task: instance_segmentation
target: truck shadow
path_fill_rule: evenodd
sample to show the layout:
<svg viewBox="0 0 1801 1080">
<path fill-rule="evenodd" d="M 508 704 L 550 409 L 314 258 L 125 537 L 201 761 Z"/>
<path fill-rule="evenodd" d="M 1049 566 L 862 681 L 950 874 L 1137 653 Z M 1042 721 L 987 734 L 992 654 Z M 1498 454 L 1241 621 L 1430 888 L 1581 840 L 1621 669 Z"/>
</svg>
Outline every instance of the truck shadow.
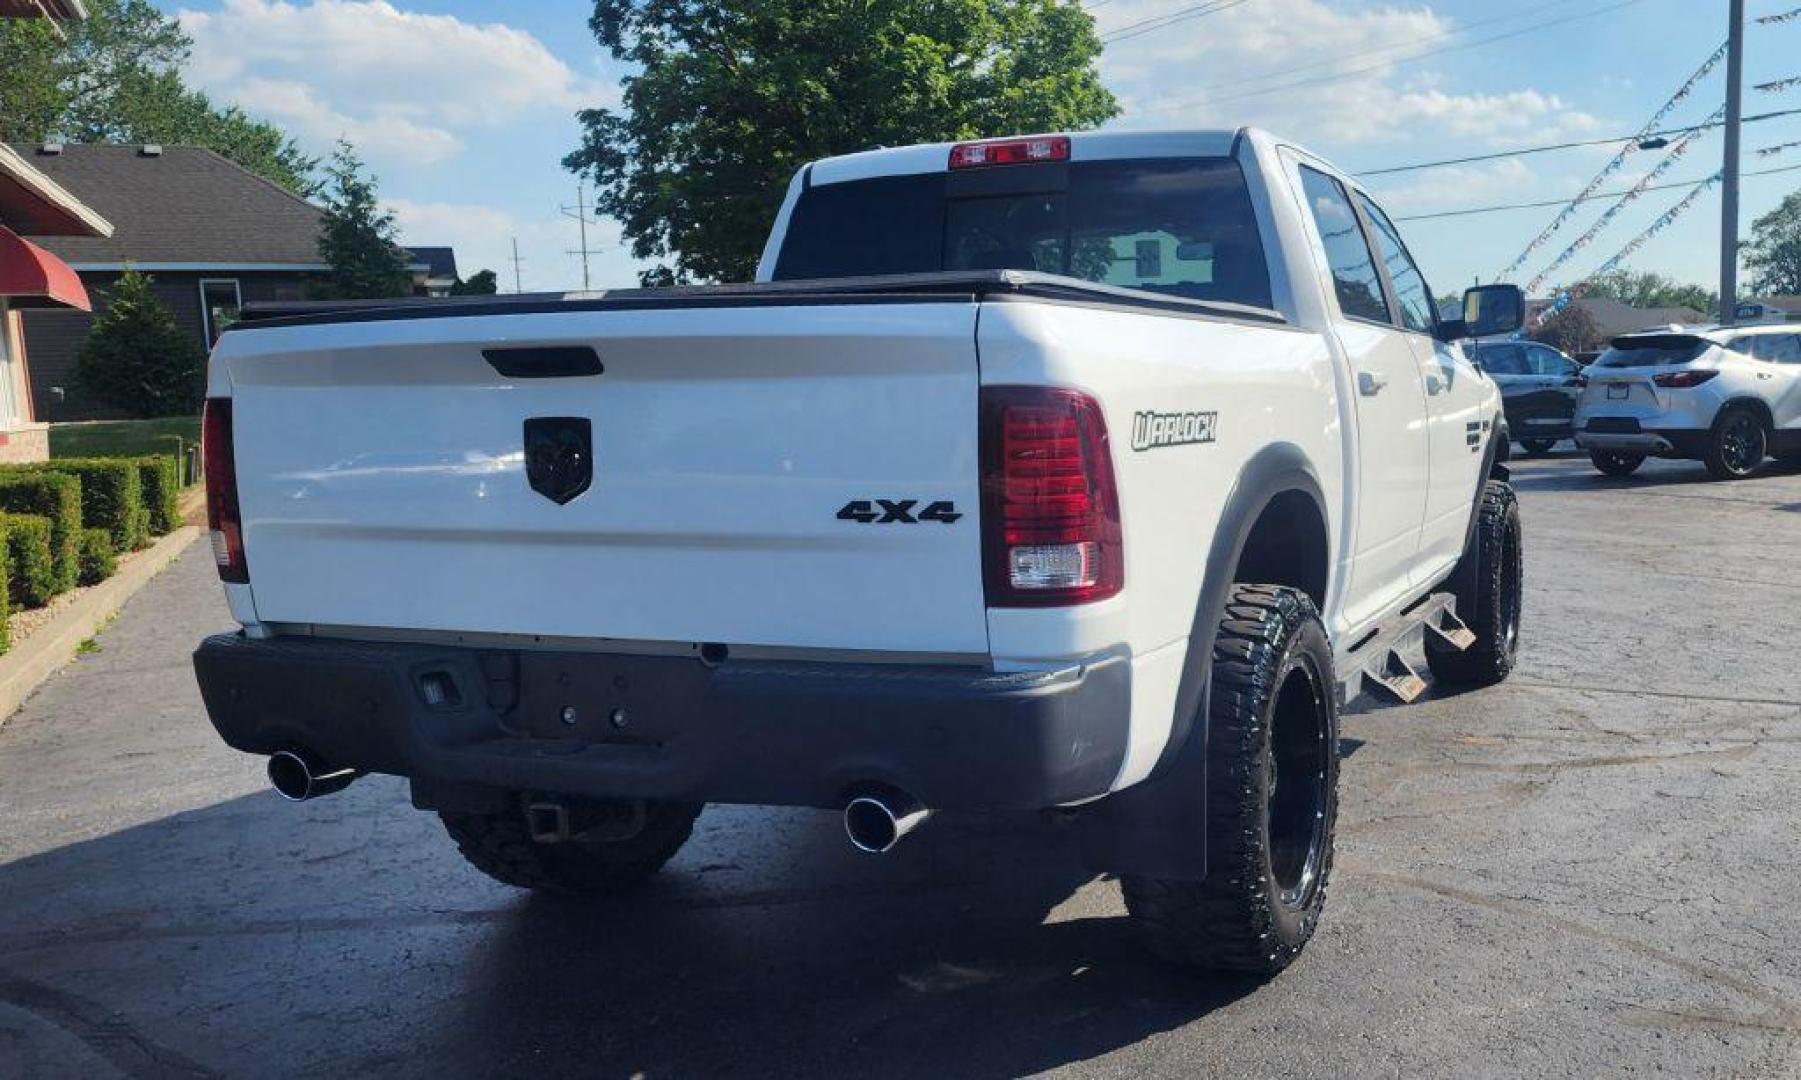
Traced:
<svg viewBox="0 0 1801 1080">
<path fill-rule="evenodd" d="M 1189 1023 L 1255 990 L 1259 983 L 1174 972 L 1146 955 L 1128 929 L 1114 888 L 1083 869 L 1071 840 L 1039 818 L 940 817 L 885 859 L 848 852 L 835 814 L 717 807 L 704 815 L 694 841 L 650 888 L 603 902 L 532 898 L 490 884 L 462 865 L 433 819 L 406 809 L 402 785 L 378 779 L 299 810 L 260 793 L 0 865 L 0 1003 L 25 1009 L 131 1074 L 135 1059 L 190 1062 L 225 1074 L 524 1075 L 1017 1075 L 1093 1058 Z"/>
</svg>

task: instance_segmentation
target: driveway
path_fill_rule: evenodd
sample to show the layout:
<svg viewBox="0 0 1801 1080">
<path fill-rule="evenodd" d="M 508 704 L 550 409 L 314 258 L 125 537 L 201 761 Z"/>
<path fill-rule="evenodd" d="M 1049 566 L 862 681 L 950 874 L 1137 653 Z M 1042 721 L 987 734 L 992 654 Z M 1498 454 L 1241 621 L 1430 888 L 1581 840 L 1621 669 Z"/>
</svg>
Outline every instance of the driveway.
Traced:
<svg viewBox="0 0 1801 1080">
<path fill-rule="evenodd" d="M 797 1076 L 1224 1075 L 1801 1074 L 1801 471 L 1726 486 L 1704 483 L 1699 465 L 1654 463 L 1629 482 L 1603 481 L 1576 457 L 1520 464 L 1530 574 L 1525 650 L 1517 676 L 1501 688 L 1347 716 L 1340 856 L 1322 932 L 1292 971 L 1266 984 L 1169 972 L 1141 956 L 1124 922 L 1115 884 L 1085 874 L 1065 838 L 1035 819 L 937 819 L 884 860 L 849 852 L 834 814 L 710 809 L 689 845 L 653 887 L 627 900 L 587 904 L 533 899 L 490 883 L 463 865 L 432 817 L 410 810 L 403 782 L 374 777 L 335 797 L 294 808 L 263 789 L 261 763 L 223 749 L 203 717 L 186 658 L 195 641 L 230 625 L 202 544 L 141 593 L 89 654 L 49 683 L 0 734 L 0 1076 Z"/>
</svg>

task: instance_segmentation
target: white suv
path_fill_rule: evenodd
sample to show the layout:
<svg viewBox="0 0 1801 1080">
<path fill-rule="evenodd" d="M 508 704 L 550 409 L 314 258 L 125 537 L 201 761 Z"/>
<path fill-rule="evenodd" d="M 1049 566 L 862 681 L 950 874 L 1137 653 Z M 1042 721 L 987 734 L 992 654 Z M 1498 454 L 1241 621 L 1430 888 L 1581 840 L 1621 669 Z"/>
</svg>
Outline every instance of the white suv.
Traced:
<svg viewBox="0 0 1801 1080">
<path fill-rule="evenodd" d="M 1575 417 L 1576 438 L 1601 472 L 1614 476 L 1628 476 L 1650 455 L 1703 461 L 1716 480 L 1749 477 L 1771 454 L 1786 461 L 1801 460 L 1801 327 L 1774 326 L 1680 329 L 1633 334 L 1614 339 L 1611 347 L 1587 370 L 1588 383 Z"/>
</svg>

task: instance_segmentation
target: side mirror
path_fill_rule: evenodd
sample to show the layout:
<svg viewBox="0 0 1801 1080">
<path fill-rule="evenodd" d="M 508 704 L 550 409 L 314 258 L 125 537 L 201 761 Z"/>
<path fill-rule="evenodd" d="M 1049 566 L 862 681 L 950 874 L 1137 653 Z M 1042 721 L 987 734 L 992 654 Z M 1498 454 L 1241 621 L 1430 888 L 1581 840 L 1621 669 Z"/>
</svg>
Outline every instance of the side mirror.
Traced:
<svg viewBox="0 0 1801 1080">
<path fill-rule="evenodd" d="M 1463 320 L 1440 324 L 1440 333 L 1445 339 L 1478 338 L 1510 334 L 1523 327 L 1525 306 L 1523 293 L 1518 286 L 1510 284 L 1495 284 L 1468 289 L 1464 297 Z"/>
</svg>

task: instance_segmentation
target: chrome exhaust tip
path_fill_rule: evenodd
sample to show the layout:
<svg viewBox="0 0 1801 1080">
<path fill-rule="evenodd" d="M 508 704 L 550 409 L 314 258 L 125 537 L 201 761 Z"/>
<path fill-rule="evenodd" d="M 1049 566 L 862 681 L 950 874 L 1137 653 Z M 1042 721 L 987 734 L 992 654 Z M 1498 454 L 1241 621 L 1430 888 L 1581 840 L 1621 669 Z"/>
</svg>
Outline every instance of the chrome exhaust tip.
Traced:
<svg viewBox="0 0 1801 1080">
<path fill-rule="evenodd" d="M 294 751 L 280 751 L 270 757 L 267 767 L 267 774 L 273 788 L 283 799 L 298 803 L 340 792 L 363 775 L 361 771 L 349 768 L 327 769 L 306 754 Z"/>
<path fill-rule="evenodd" d="M 865 795 L 851 799 L 844 811 L 844 826 L 851 843 L 857 850 L 870 854 L 883 854 L 893 849 L 899 841 L 926 821 L 932 813 L 905 796 L 890 797 L 877 795 Z"/>
</svg>

